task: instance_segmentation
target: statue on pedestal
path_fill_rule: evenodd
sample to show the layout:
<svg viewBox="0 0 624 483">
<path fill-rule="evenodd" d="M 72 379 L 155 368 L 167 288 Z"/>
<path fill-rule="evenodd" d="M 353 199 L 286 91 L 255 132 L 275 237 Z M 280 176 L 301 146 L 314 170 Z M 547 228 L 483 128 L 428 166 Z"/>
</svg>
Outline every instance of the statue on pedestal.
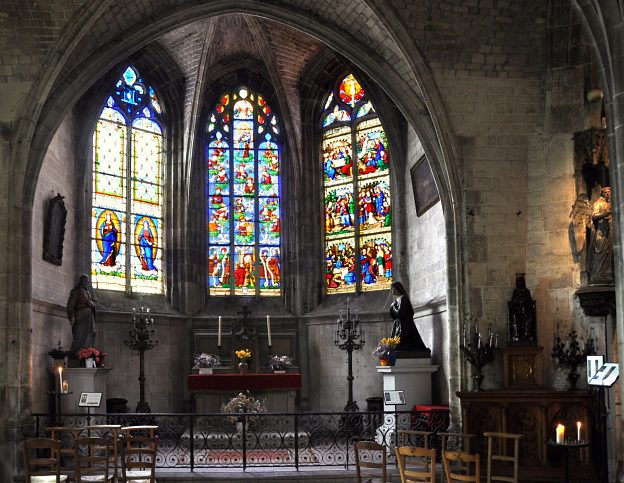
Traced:
<svg viewBox="0 0 624 483">
<path fill-rule="evenodd" d="M 513 291 L 512 298 L 508 303 L 509 339 L 511 345 L 537 345 L 536 316 L 536 303 L 532 298 L 529 289 L 526 288 L 525 273 L 518 273 L 516 276 L 516 287 Z"/>
<path fill-rule="evenodd" d="M 612 229 L 612 208 L 610 200 L 611 195 L 611 191 L 610 187 L 602 187 L 599 198 L 595 201 L 592 208 L 591 219 L 588 230 L 587 272 L 589 285 L 614 285 L 614 266 Z"/>
<path fill-rule="evenodd" d="M 80 349 L 93 346 L 95 335 L 95 304 L 89 288 L 89 279 L 87 275 L 82 275 L 79 280 L 77 285 L 71 290 L 67 305 L 67 315 L 72 327 L 72 333 L 73 339 L 69 352 L 71 358 L 77 358 L 77 354 Z"/>
<path fill-rule="evenodd" d="M 422 357 L 430 357 L 430 351 L 424 343 L 416 327 L 413 319 L 414 311 L 411 302 L 403 285 L 396 281 L 391 284 L 391 293 L 395 298 L 390 307 L 390 314 L 394 322 L 391 335 L 393 337 L 400 337 L 400 342 L 396 349 L 397 353 L 397 358 Z"/>
</svg>

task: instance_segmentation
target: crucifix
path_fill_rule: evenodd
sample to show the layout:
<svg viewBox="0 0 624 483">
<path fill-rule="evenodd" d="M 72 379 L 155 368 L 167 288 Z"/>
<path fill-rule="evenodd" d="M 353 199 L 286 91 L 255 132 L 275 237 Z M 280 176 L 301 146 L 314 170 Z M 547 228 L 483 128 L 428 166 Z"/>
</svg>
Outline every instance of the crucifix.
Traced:
<svg viewBox="0 0 624 483">
<path fill-rule="evenodd" d="M 251 313 L 246 304 L 243 304 L 242 309 L 236 313 L 238 314 L 236 325 L 232 329 L 232 334 L 238 338 L 244 340 L 250 340 L 254 338 L 256 334 L 256 329 L 253 325 L 253 321 L 247 316 Z M 242 315 L 242 318 L 239 316 Z"/>
</svg>

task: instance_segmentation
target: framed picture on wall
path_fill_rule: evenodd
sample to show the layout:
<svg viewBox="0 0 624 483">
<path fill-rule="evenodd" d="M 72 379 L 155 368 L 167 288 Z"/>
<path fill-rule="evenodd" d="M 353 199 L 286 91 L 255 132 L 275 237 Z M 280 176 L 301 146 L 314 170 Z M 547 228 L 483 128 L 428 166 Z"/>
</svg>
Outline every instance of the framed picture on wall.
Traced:
<svg viewBox="0 0 624 483">
<path fill-rule="evenodd" d="M 430 208 L 439 201 L 439 195 L 435 181 L 428 161 L 424 154 L 414 165 L 410 170 L 416 208 L 417 216 L 421 216 Z"/>
</svg>

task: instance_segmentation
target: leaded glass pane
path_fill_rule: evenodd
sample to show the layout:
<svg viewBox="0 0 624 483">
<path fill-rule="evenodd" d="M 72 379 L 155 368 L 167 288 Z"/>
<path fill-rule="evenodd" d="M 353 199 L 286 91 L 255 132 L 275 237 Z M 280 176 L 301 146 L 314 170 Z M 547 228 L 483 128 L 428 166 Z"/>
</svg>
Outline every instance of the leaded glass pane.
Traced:
<svg viewBox="0 0 624 483">
<path fill-rule="evenodd" d="M 207 170 L 208 277 L 209 294 L 214 295 L 279 295 L 281 291 L 281 272 L 280 251 L 281 229 L 279 191 L 279 161 L 280 143 L 274 135 L 279 132 L 276 117 L 264 98 L 242 88 L 235 92 L 221 97 L 207 124 L 209 139 L 206 150 Z M 225 275 L 225 265 L 223 260 L 227 260 L 228 271 Z M 259 253 L 264 254 L 267 260 L 258 257 Z M 233 284 L 231 288 L 228 273 Z M 228 260 L 233 260 L 231 268 Z"/>
<path fill-rule="evenodd" d="M 375 116 L 374 106 L 357 80 L 349 73 L 329 97 L 323 110 L 326 113 L 321 122 L 323 129 L 323 167 L 325 212 L 324 217 L 326 256 L 325 260 L 326 292 L 330 294 L 344 292 L 379 290 L 388 288 L 392 281 L 391 229 L 392 214 L 387 138 L 379 120 Z M 357 160 L 357 169 L 353 170 L 353 158 L 354 153 Z M 357 259 L 360 265 L 357 271 L 355 266 Z M 353 145 L 357 148 L 353 154 Z"/>
<path fill-rule="evenodd" d="M 325 263 L 325 282 L 326 290 L 328 294 L 355 292 L 356 288 L 355 259 L 355 242 L 354 238 L 343 238 L 343 239 L 328 241 L 326 242 Z"/>
<path fill-rule="evenodd" d="M 92 261 L 92 280 L 97 288 L 116 290 L 129 290 L 146 293 L 161 293 L 163 288 L 162 257 L 163 251 L 162 200 L 162 164 L 163 144 L 162 129 L 157 120 L 160 109 L 155 91 L 144 82 L 138 70 L 129 65 L 115 85 L 114 91 L 107 97 L 93 136 Z"/>
</svg>

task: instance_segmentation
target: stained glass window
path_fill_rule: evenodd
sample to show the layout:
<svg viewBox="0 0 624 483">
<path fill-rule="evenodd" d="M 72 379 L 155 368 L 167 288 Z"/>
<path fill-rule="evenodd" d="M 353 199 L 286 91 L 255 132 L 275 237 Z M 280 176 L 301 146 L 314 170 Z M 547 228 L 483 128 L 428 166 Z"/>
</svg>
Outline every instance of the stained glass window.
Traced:
<svg viewBox="0 0 624 483">
<path fill-rule="evenodd" d="M 222 96 L 208 119 L 206 153 L 207 175 L 207 185 L 208 265 L 207 270 L 209 293 L 213 295 L 255 295 L 278 296 L 281 292 L 281 262 L 280 179 L 279 174 L 281 150 L 280 134 L 277 118 L 264 98 L 243 88 Z"/>
<path fill-rule="evenodd" d="M 373 105 L 364 89 L 353 75 L 349 73 L 329 95 L 321 115 L 324 189 L 325 265 L 325 285 L 327 294 L 388 289 L 392 281 L 391 199 L 389 169 L 390 160 L 387 138 Z"/>
<path fill-rule="evenodd" d="M 143 293 L 163 293 L 163 215 L 162 175 L 163 171 L 163 136 L 160 115 L 161 110 L 155 91 L 144 80 L 136 68 L 128 66 L 112 90 L 101 113 L 93 135 L 93 172 L 91 272 L 93 285 L 98 288 Z"/>
</svg>

